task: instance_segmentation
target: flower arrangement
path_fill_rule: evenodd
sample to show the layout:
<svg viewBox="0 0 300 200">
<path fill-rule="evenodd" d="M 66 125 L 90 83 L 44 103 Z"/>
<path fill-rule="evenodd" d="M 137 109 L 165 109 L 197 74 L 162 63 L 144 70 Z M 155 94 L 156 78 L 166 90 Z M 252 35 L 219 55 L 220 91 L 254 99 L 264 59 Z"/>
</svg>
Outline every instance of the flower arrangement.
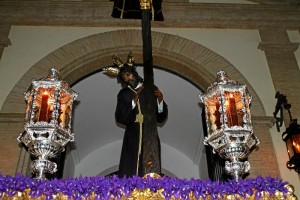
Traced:
<svg viewBox="0 0 300 200">
<path fill-rule="evenodd" d="M 283 182 L 281 179 L 269 177 L 263 178 L 264 177 L 251 178 L 244 180 L 230 180 L 227 182 L 205 180 L 169 178 L 169 177 L 154 178 L 149 176 L 144 178 L 139 177 L 125 178 L 120 179 L 115 176 L 110 178 L 100 177 L 88 177 L 70 178 L 62 180 L 58 179 L 48 180 L 42 180 L 32 179 L 19 174 L 14 177 L 10 176 L 4 176 L 0 174 L 0 199 L 72 199 L 76 200 L 87 199 L 97 199 L 101 200 L 112 199 L 147 199 L 147 195 L 153 199 L 217 199 L 243 199 L 260 199 L 267 194 L 270 198 L 266 199 L 278 199 L 273 197 L 274 195 L 284 197 L 289 196 L 291 200 L 294 196 L 287 186 L 287 182 Z"/>
</svg>

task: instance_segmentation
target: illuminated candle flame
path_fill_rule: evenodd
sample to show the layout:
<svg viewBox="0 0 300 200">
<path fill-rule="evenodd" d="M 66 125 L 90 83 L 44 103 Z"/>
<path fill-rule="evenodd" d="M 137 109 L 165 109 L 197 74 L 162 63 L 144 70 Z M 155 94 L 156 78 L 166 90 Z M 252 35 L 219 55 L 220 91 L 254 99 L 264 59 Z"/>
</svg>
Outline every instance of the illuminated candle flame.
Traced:
<svg viewBox="0 0 300 200">
<path fill-rule="evenodd" d="M 228 125 L 229 127 L 234 126 L 238 126 L 238 116 L 237 112 L 235 99 L 232 93 L 230 93 L 228 101 L 228 115 L 227 115 L 229 119 L 228 120 Z"/>
<path fill-rule="evenodd" d="M 47 121 L 47 118 L 49 106 L 48 102 L 49 98 L 49 95 L 47 91 L 44 91 L 43 95 L 42 96 L 41 104 L 40 108 L 39 121 Z"/>
<path fill-rule="evenodd" d="M 297 144 L 294 140 L 293 142 L 293 145 L 295 149 L 296 152 L 294 153 L 300 153 L 300 146 L 298 142 Z"/>
</svg>

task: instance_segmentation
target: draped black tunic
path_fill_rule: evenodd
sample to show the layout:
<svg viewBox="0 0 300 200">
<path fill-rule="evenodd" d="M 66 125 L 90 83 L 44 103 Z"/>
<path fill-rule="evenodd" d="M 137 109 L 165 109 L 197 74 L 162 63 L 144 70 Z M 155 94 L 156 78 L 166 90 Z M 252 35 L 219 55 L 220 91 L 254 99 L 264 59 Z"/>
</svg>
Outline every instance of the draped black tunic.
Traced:
<svg viewBox="0 0 300 200">
<path fill-rule="evenodd" d="M 137 104 L 133 110 L 132 107 L 132 101 L 135 94 L 130 88 L 127 87 L 120 90 L 117 100 L 117 105 L 115 115 L 117 123 L 125 124 L 126 128 L 123 140 L 122 150 L 121 155 L 118 175 L 120 178 L 124 176 L 129 177 L 136 175 L 143 176 L 142 165 L 142 161 L 143 161 L 142 157 L 143 153 L 140 154 L 138 175 L 136 173 L 137 169 L 137 165 L 139 145 L 140 125 L 136 120 L 136 116 L 138 113 L 138 106 Z M 163 100 L 163 112 L 159 113 L 156 106 L 156 112 L 157 122 L 162 123 L 167 117 L 168 113 L 168 109 L 167 105 Z M 142 90 L 139 98 L 142 114 L 143 112 L 143 107 L 144 95 Z"/>
<path fill-rule="evenodd" d="M 134 19 L 141 19 L 141 15 L 140 2 L 139 0 L 113 0 L 114 2 L 114 4 L 112 14 L 111 16 L 115 18 Z M 159 21 L 164 21 L 164 17 L 162 11 L 162 0 L 152 0 L 152 6 L 153 6 L 150 11 L 152 16 L 152 20 Z M 152 15 L 152 11 L 154 11 L 154 15 Z"/>
</svg>

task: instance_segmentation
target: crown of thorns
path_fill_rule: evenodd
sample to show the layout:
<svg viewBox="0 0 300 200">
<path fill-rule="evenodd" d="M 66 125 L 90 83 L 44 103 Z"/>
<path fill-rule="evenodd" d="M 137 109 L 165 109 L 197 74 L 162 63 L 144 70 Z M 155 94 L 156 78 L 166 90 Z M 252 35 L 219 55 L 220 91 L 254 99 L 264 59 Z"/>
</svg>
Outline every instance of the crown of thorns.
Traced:
<svg viewBox="0 0 300 200">
<path fill-rule="evenodd" d="M 103 72 L 108 75 L 111 76 L 118 76 L 118 73 L 119 75 L 121 69 L 126 65 L 135 69 L 134 60 L 134 58 L 131 50 L 128 54 L 127 58 L 127 62 L 125 64 L 121 58 L 115 55 L 112 56 L 112 59 L 114 66 L 107 67 L 103 68 Z"/>
</svg>

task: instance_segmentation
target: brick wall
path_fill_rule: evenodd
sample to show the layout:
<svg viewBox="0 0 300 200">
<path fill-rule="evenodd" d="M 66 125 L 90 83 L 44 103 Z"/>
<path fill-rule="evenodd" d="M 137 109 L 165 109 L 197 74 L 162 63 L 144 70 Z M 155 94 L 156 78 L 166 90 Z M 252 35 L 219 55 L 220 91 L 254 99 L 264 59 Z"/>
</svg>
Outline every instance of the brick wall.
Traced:
<svg viewBox="0 0 300 200">
<path fill-rule="evenodd" d="M 21 149 L 18 144 L 17 138 L 22 131 L 23 133 L 24 127 L 24 114 L 0 114 L 0 145 L 1 149 L 0 154 L 0 170 L 3 175 L 15 175 L 19 158 L 20 151 Z"/>
</svg>

